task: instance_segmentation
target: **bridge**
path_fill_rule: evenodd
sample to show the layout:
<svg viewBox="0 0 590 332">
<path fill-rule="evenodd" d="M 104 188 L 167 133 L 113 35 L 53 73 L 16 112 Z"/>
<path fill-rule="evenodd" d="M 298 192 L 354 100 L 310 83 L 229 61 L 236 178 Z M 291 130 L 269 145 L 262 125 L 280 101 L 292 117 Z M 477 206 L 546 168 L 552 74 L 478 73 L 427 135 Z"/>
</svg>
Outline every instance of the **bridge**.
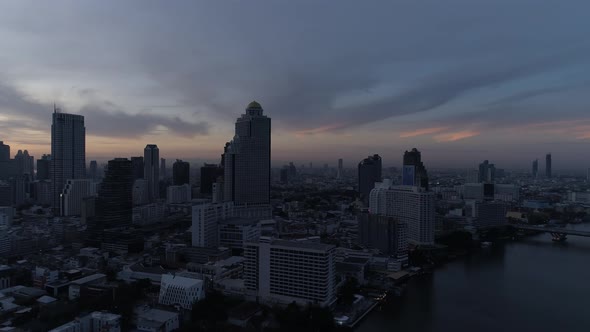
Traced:
<svg viewBox="0 0 590 332">
<path fill-rule="evenodd" d="M 511 224 L 514 228 L 522 230 L 527 230 L 540 232 L 544 232 L 548 233 L 552 235 L 554 241 L 564 241 L 567 239 L 567 235 L 579 236 L 586 237 L 590 237 L 590 231 L 584 231 L 553 226 L 547 225 L 548 226 L 533 225 L 515 224 Z"/>
</svg>

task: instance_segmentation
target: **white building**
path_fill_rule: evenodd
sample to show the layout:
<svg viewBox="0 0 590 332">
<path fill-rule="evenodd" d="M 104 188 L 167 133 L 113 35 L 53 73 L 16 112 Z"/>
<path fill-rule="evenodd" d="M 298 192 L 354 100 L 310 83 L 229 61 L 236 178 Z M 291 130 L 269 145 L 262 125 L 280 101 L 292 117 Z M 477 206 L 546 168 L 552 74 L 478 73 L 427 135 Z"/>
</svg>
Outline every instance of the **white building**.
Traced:
<svg viewBox="0 0 590 332">
<path fill-rule="evenodd" d="M 167 189 L 167 204 L 178 204 L 188 202 L 192 199 L 191 185 L 187 184 L 182 184 L 184 185 L 170 186 Z"/>
<path fill-rule="evenodd" d="M 81 215 L 82 200 L 89 196 L 96 196 L 96 185 L 91 179 L 68 179 L 65 184 L 62 192 L 60 196 L 60 210 L 62 216 L 77 216 Z"/>
<path fill-rule="evenodd" d="M 205 297 L 204 285 L 202 280 L 180 276 L 176 276 L 171 274 L 163 275 L 162 274 L 159 298 L 159 303 L 165 305 L 179 306 L 185 309 L 190 310 L 193 304 Z"/>
<path fill-rule="evenodd" d="M 435 196 L 433 192 L 425 191 L 423 188 L 411 186 L 392 186 L 390 179 L 376 184 L 370 195 L 370 205 L 369 209 L 372 214 L 376 214 L 396 217 L 399 221 L 407 223 L 408 227 L 408 238 L 411 243 L 422 245 L 430 245 L 434 244 L 435 215 Z"/>
<path fill-rule="evenodd" d="M 260 228 L 258 219 L 251 219 L 234 217 L 219 221 L 218 232 L 219 246 L 235 249 L 242 249 L 246 242 L 250 242 L 257 241 L 260 236 Z"/>
<path fill-rule="evenodd" d="M 175 330 L 179 328 L 179 314 L 175 312 L 168 311 L 157 309 L 149 309 L 138 314 L 138 318 L 137 327 L 138 331 L 147 332 L 170 332 Z"/>
<path fill-rule="evenodd" d="M 122 316 L 106 312 L 94 312 L 88 315 L 78 318 L 68 323 L 49 331 L 50 332 L 121 332 L 121 317 Z"/>
<path fill-rule="evenodd" d="M 286 304 L 294 302 L 302 304 L 317 304 L 321 306 L 329 305 L 335 301 L 337 281 L 335 270 L 335 246 L 317 243 L 274 240 L 265 237 L 256 242 L 246 244 L 244 254 L 246 261 L 244 269 L 245 288 L 261 302 Z"/>
<path fill-rule="evenodd" d="M 218 232 L 218 222 L 233 216 L 233 203 L 229 202 L 225 203 L 220 203 L 196 205 L 192 207 L 192 246 L 199 247 L 215 247 L 219 245 Z"/>
</svg>

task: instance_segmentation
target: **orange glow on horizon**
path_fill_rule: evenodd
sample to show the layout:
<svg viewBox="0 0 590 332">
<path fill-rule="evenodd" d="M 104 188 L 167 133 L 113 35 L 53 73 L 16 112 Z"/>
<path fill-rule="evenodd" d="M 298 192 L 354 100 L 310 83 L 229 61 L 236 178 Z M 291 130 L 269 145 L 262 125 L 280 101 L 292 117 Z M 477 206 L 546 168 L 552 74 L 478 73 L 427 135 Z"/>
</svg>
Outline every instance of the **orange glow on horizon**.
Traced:
<svg viewBox="0 0 590 332">
<path fill-rule="evenodd" d="M 472 137 L 480 135 L 480 132 L 479 132 L 472 130 L 463 130 L 465 131 L 461 131 L 441 134 L 434 136 L 434 139 L 438 142 L 452 142 Z"/>
<path fill-rule="evenodd" d="M 399 137 L 402 138 L 407 138 L 419 136 L 424 135 L 437 133 L 445 130 L 449 128 L 447 127 L 433 127 L 431 128 L 427 128 L 419 129 L 411 131 L 405 131 L 400 133 Z"/>
</svg>

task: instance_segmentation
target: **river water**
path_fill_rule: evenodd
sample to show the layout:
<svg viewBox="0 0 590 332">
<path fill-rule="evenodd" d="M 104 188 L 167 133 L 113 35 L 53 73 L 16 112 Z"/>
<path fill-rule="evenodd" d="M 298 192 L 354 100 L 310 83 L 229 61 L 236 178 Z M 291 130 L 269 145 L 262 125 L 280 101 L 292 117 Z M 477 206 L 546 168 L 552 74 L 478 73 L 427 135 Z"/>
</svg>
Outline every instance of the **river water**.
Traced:
<svg viewBox="0 0 590 332">
<path fill-rule="evenodd" d="M 411 279 L 403 297 L 392 299 L 380 309 L 376 309 L 361 322 L 356 331 L 361 332 L 394 331 L 504 331 L 590 331 L 590 238 L 570 236 L 565 243 L 554 243 L 549 234 L 541 234 L 516 242 L 499 244 L 465 258 L 460 258 L 436 270 L 434 274 Z M 590 224 L 567 226 L 590 231 Z"/>
</svg>

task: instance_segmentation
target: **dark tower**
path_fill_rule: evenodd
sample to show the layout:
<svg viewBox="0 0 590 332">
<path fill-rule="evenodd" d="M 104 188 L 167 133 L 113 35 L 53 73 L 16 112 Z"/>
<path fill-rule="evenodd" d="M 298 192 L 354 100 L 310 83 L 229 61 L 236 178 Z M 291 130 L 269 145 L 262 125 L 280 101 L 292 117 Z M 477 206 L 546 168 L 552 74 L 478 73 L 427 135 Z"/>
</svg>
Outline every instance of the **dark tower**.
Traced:
<svg viewBox="0 0 590 332">
<path fill-rule="evenodd" d="M 133 179 L 135 180 L 144 178 L 144 157 L 139 156 L 137 157 L 131 157 L 132 169 L 133 175 Z"/>
<path fill-rule="evenodd" d="M 359 163 L 358 168 L 358 191 L 363 202 L 367 203 L 369 198 L 369 194 L 374 187 L 375 182 L 380 182 L 382 174 L 382 158 L 377 154 L 364 159 Z"/>
<path fill-rule="evenodd" d="M 173 165 L 173 184 L 175 185 L 179 185 L 190 184 L 190 164 L 187 162 L 177 159 L 175 163 Z"/>
<path fill-rule="evenodd" d="M 429 180 L 426 168 L 421 160 L 421 152 L 414 148 L 410 151 L 405 151 L 403 158 L 403 162 L 402 185 L 408 185 L 415 186 L 424 188 L 428 191 L 429 185 Z"/>
</svg>

